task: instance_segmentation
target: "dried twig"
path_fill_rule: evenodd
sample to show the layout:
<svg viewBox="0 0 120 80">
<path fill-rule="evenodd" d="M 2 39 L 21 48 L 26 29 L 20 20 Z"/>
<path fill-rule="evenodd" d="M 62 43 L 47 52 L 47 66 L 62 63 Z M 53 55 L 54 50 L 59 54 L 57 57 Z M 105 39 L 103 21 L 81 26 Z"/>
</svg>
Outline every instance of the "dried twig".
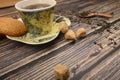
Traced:
<svg viewBox="0 0 120 80">
<path fill-rule="evenodd" d="M 76 16 L 81 17 L 90 17 L 99 16 L 103 17 L 112 18 L 113 16 L 113 14 L 105 13 L 100 13 L 87 11 L 86 12 L 78 13 L 77 12 Z"/>
</svg>

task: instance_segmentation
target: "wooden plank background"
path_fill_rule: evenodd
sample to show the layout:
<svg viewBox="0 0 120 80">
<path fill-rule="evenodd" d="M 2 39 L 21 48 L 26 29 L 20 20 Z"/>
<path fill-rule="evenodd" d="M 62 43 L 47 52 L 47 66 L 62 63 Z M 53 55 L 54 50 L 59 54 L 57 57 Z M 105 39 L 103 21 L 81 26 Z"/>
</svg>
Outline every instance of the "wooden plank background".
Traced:
<svg viewBox="0 0 120 80">
<path fill-rule="evenodd" d="M 9 6 L 14 6 L 15 3 L 21 0 L 0 0 L 0 8 L 11 7 Z"/>
<path fill-rule="evenodd" d="M 70 68 L 71 76 L 70 80 L 80 80 L 78 79 L 85 80 L 119 80 L 120 78 L 120 30 L 119 25 L 120 27 L 120 0 L 58 0 L 58 3 L 56 7 L 56 14 L 61 15 L 67 17 L 71 20 L 72 24 L 69 28 L 75 31 L 80 27 L 83 27 L 87 29 L 87 36 L 84 38 L 77 39 L 76 42 L 69 41 L 64 39 L 64 36 L 61 32 L 59 35 L 56 39 L 48 43 L 41 45 L 31 46 L 33 45 L 28 45 L 18 42 L 10 40 L 6 38 L 0 40 L 0 79 L 11 80 L 41 80 L 50 80 L 55 79 L 55 77 L 53 73 L 53 67 L 58 64 L 61 64 L 66 65 Z M 105 26 L 99 26 L 94 29 L 91 28 L 96 25 L 92 24 L 88 24 L 85 22 L 79 22 L 75 20 L 79 18 L 76 18 L 75 14 L 79 12 L 88 11 L 88 10 L 96 12 L 99 12 L 114 13 L 114 17 L 106 20 L 110 23 Z M 7 16 L 17 18 L 19 17 L 17 12 L 14 7 L 10 7 L 8 8 L 0 9 L 0 16 Z M 114 38 L 117 44 L 113 45 L 114 44 L 109 44 L 111 43 L 110 38 Z M 98 44 L 102 43 L 103 48 L 101 48 Z M 112 33 L 108 32 L 108 29 L 113 32 Z M 117 31 L 115 28 L 119 28 Z"/>
</svg>

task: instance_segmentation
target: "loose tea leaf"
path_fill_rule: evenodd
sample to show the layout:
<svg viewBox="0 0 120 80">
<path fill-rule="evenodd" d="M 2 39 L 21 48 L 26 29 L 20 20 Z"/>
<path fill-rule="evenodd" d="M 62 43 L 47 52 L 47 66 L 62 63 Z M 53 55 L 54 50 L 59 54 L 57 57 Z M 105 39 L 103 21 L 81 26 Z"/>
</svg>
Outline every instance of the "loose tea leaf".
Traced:
<svg viewBox="0 0 120 80">
<path fill-rule="evenodd" d="M 60 22 L 64 21 L 64 18 L 60 16 L 56 16 L 55 15 L 54 20 L 56 23 L 60 23 Z"/>
</svg>

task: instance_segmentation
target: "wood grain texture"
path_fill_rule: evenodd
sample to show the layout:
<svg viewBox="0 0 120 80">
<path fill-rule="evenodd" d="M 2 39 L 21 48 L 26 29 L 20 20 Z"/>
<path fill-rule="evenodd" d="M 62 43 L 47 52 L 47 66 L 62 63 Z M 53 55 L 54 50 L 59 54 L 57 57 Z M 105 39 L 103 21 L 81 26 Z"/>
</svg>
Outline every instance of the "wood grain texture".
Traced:
<svg viewBox="0 0 120 80">
<path fill-rule="evenodd" d="M 0 79 L 11 80 L 17 80 L 15 79 L 22 80 L 50 80 L 55 79 L 55 77 L 53 73 L 53 67 L 58 64 L 62 64 L 67 65 L 70 69 L 71 73 L 70 80 L 99 80 L 103 79 L 110 80 L 118 80 L 120 79 L 119 74 L 120 76 L 120 68 L 119 64 L 120 60 L 120 30 L 119 25 L 120 27 L 120 16 L 119 14 L 120 10 L 119 5 L 120 1 L 118 0 L 87 0 L 57 0 L 58 3 L 56 7 L 56 14 L 62 15 L 67 17 L 71 20 L 72 24 L 69 28 L 76 32 L 78 28 L 82 27 L 86 28 L 87 32 L 87 33 L 86 37 L 78 39 L 75 42 L 67 40 L 64 39 L 64 34 L 60 33 L 58 37 L 54 40 L 48 43 L 41 45 L 31 46 L 33 45 L 28 45 L 18 42 L 10 40 L 5 38 L 1 40 L 0 41 Z M 96 25 L 92 24 L 89 24 L 85 22 L 78 22 L 74 20 L 76 20 L 75 15 L 78 12 L 88 11 L 89 10 L 99 12 L 114 13 L 113 18 L 109 19 L 104 19 L 110 22 L 111 23 L 106 25 L 108 26 L 97 26 L 97 27 L 93 29 L 91 28 Z M 9 7 L 11 8 L 0 9 L 0 16 L 3 16 L 17 18 L 19 17 L 17 12 L 14 7 Z M 117 44 L 113 43 L 110 39 L 114 39 L 114 40 Z M 73 72 L 73 70 L 77 65 L 77 67 Z M 118 28 L 117 30 L 115 29 Z M 95 51 L 98 50 L 97 52 Z"/>
<path fill-rule="evenodd" d="M 11 7 L 9 6 L 14 6 L 16 2 L 17 3 L 18 1 L 22 1 L 20 0 L 0 0 L 0 8 Z"/>
</svg>

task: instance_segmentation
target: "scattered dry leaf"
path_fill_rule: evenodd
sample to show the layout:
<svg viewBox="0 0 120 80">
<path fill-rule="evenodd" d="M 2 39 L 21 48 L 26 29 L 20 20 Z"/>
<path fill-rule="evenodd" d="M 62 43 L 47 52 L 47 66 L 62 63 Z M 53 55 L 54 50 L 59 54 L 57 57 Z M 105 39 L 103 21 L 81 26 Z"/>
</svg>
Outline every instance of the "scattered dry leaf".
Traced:
<svg viewBox="0 0 120 80">
<path fill-rule="evenodd" d="M 113 14 L 107 13 L 101 13 L 88 11 L 84 11 L 86 12 L 78 13 L 77 12 L 76 16 L 81 17 L 90 17 L 99 16 L 108 18 L 112 18 L 113 16 Z"/>
</svg>

